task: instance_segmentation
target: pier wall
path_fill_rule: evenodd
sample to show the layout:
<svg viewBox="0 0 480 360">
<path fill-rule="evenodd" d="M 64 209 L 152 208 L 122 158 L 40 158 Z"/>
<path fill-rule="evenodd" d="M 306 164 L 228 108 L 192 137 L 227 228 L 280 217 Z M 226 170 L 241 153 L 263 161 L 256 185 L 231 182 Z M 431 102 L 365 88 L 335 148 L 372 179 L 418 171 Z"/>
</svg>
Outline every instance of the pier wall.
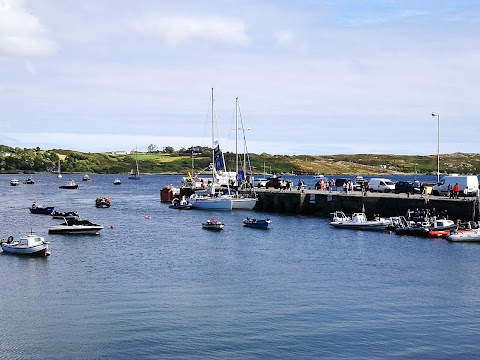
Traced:
<svg viewBox="0 0 480 360">
<path fill-rule="evenodd" d="M 385 217 L 404 215 L 408 209 L 412 210 L 419 209 L 434 209 L 438 213 L 447 209 L 450 219 L 461 219 L 461 221 L 479 221 L 479 202 L 477 198 L 453 199 L 442 197 L 435 197 L 427 195 L 413 195 L 409 197 L 404 194 L 387 194 L 369 193 L 365 195 L 358 193 L 348 195 L 343 193 L 322 193 L 314 190 L 294 191 L 266 190 L 257 192 L 259 200 L 254 210 L 276 213 L 297 214 L 322 217 L 329 217 L 332 212 L 340 210 L 348 214 L 364 211 L 369 219 L 375 214 Z"/>
</svg>

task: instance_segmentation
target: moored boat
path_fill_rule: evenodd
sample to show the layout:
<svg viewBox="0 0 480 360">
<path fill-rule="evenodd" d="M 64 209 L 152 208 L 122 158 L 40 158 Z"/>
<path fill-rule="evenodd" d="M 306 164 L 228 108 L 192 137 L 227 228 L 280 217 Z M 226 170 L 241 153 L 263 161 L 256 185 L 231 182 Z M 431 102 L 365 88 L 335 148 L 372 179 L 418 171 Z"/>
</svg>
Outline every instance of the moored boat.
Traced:
<svg viewBox="0 0 480 360">
<path fill-rule="evenodd" d="M 240 196 L 230 196 L 230 197 L 232 201 L 232 209 L 243 210 L 253 210 L 258 200 L 257 198 L 248 197 Z"/>
<path fill-rule="evenodd" d="M 271 220 L 267 218 L 268 219 L 258 219 L 252 218 L 246 217 L 248 218 L 243 219 L 243 222 L 244 226 L 255 228 L 258 228 L 267 229 L 269 225 L 271 222 Z"/>
<path fill-rule="evenodd" d="M 457 224 L 456 224 L 451 220 L 441 219 L 437 219 L 433 225 L 425 229 L 427 237 L 434 238 L 446 238 L 446 236 L 450 234 L 450 230 L 456 228 L 457 228 Z"/>
<path fill-rule="evenodd" d="M 31 177 L 27 178 L 24 182 L 24 184 L 34 184 L 35 182 L 33 178 Z"/>
<path fill-rule="evenodd" d="M 224 225 L 221 221 L 213 220 L 215 219 L 210 219 L 203 223 L 202 224 L 202 228 L 209 230 L 222 230 L 224 229 Z"/>
<path fill-rule="evenodd" d="M 61 212 L 57 211 L 53 211 L 51 214 L 52 218 L 57 219 L 74 219 L 79 217 L 78 213 L 75 211 Z"/>
<path fill-rule="evenodd" d="M 141 179 L 139 170 L 138 161 L 138 152 L 136 148 L 135 153 L 135 169 L 132 169 L 129 174 L 128 179 L 133 180 L 139 180 Z"/>
<path fill-rule="evenodd" d="M 446 240 L 450 242 L 480 242 L 480 229 L 467 229 L 461 232 L 454 229 L 446 236 Z"/>
<path fill-rule="evenodd" d="M 11 236 L 1 241 L 1 249 L 5 252 L 23 255 L 40 256 L 46 256 L 50 255 L 48 248 L 48 242 L 43 237 L 35 235 L 32 231 L 31 233 L 21 237 L 17 241 Z"/>
<path fill-rule="evenodd" d="M 111 202 L 109 198 L 105 197 L 98 197 L 100 198 L 96 198 L 95 202 L 95 206 L 98 208 L 109 208 L 111 204 Z"/>
<path fill-rule="evenodd" d="M 76 189 L 78 188 L 78 184 L 73 180 L 70 180 L 70 181 L 63 185 L 60 185 L 59 188 L 62 189 Z"/>
<path fill-rule="evenodd" d="M 184 196 L 183 196 L 181 200 L 177 198 L 174 198 L 169 206 L 169 208 L 181 210 L 188 210 L 192 209 L 192 204 L 187 201 Z"/>
<path fill-rule="evenodd" d="M 104 227 L 102 225 L 94 224 L 87 220 L 75 219 L 66 219 L 63 223 L 49 227 L 48 232 L 52 234 L 77 234 L 98 235 L 100 231 Z"/>
<path fill-rule="evenodd" d="M 10 185 L 13 186 L 18 186 L 20 183 L 21 182 L 17 179 L 14 179 L 10 180 Z"/>
<path fill-rule="evenodd" d="M 353 213 L 350 220 L 339 220 L 330 222 L 330 225 L 335 228 L 348 229 L 361 230 L 384 231 L 390 224 L 390 219 L 385 219 L 377 218 L 373 220 L 367 220 L 365 213 Z"/>
<path fill-rule="evenodd" d="M 176 188 L 171 184 L 163 187 L 160 191 L 160 201 L 163 202 L 171 202 L 176 198 L 178 197 L 180 193 L 180 189 Z"/>
<path fill-rule="evenodd" d="M 87 174 L 85 174 L 82 179 L 82 181 L 89 181 L 90 179 L 89 175 Z"/>
<path fill-rule="evenodd" d="M 115 178 L 117 179 L 114 179 L 113 184 L 116 185 L 121 185 L 121 180 L 119 178 Z"/>
<path fill-rule="evenodd" d="M 40 214 L 49 215 L 53 212 L 54 208 L 53 206 L 48 206 L 38 205 L 35 203 L 33 203 L 31 207 L 29 209 L 32 214 Z"/>
<path fill-rule="evenodd" d="M 232 201 L 230 198 L 210 196 L 200 196 L 194 194 L 189 198 L 189 202 L 192 204 L 192 209 L 213 210 L 232 210 Z"/>
</svg>

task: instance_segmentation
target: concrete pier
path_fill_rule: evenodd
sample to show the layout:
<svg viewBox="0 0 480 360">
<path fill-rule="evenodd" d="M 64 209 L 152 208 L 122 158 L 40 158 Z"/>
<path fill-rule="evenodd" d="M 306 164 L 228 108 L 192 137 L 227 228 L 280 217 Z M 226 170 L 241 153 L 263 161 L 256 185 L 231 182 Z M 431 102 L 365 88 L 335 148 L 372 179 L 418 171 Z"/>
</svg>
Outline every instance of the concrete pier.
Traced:
<svg viewBox="0 0 480 360">
<path fill-rule="evenodd" d="M 438 213 L 446 209 L 451 220 L 459 219 L 463 221 L 479 221 L 479 202 L 477 197 L 468 197 L 457 199 L 450 199 L 445 197 L 428 195 L 413 195 L 386 193 L 368 193 L 354 192 L 348 195 L 340 192 L 330 192 L 310 189 L 301 191 L 295 190 L 288 191 L 269 189 L 256 189 L 259 200 L 254 210 L 276 213 L 297 214 L 322 217 L 329 217 L 332 212 L 340 210 L 348 214 L 364 211 L 369 219 L 375 214 L 385 217 L 404 215 L 409 208 L 412 212 L 416 209 L 434 209 Z"/>
</svg>

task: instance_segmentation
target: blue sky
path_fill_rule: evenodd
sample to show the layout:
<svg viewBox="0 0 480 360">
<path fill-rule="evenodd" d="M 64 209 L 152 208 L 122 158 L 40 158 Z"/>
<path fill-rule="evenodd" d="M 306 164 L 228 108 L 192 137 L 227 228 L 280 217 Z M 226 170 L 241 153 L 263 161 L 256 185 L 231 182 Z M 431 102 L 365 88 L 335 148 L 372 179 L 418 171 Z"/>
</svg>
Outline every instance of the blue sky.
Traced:
<svg viewBox="0 0 480 360">
<path fill-rule="evenodd" d="M 311 155 L 351 153 L 437 154 L 437 118 L 431 116 L 432 111 L 440 114 L 440 153 L 480 152 L 477 144 L 480 131 L 478 89 L 480 82 L 480 1 L 409 0 L 361 1 L 334 0 L 258 1 L 207 1 L 29 0 L 0 0 L 0 143 L 18 147 L 66 148 L 90 152 L 133 149 L 146 150 L 149 144 L 179 148 L 194 145 L 211 146 L 210 117 L 211 88 L 215 88 L 215 112 L 223 149 L 234 150 L 235 100 L 238 96 L 249 151 L 257 153 Z"/>
</svg>

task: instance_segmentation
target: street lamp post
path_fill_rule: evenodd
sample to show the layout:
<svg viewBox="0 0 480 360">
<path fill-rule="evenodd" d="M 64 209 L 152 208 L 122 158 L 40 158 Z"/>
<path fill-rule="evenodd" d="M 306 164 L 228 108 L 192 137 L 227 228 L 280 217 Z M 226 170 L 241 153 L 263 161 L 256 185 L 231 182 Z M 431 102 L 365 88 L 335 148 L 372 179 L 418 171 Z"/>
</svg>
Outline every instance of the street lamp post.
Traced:
<svg viewBox="0 0 480 360">
<path fill-rule="evenodd" d="M 439 114 L 432 112 L 432 116 L 435 117 L 437 117 L 437 184 L 439 181 L 439 176 L 440 172 L 439 167 L 439 147 L 440 149 L 439 143 L 440 145 L 439 136 L 440 132 L 439 131 L 440 122 L 439 121 Z"/>
</svg>

